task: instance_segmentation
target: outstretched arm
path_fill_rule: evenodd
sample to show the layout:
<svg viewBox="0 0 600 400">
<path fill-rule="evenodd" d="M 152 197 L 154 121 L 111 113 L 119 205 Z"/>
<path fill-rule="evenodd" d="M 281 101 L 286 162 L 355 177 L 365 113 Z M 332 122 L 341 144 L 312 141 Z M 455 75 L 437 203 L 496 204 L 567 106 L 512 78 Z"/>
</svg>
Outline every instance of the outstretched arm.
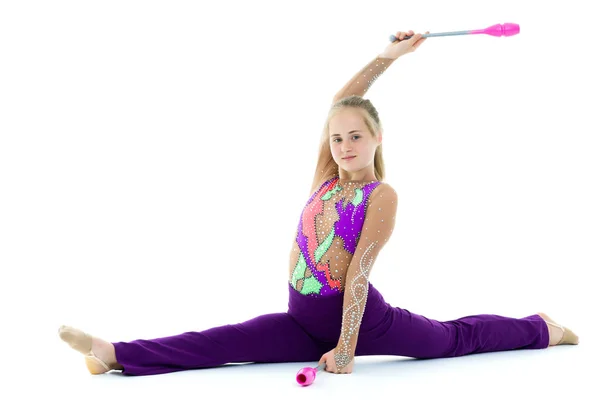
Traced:
<svg viewBox="0 0 600 400">
<path fill-rule="evenodd" d="M 336 368 L 338 372 L 352 362 L 358 339 L 359 330 L 366 304 L 368 292 L 368 280 L 373 264 L 379 253 L 391 236 L 395 225 L 395 219 L 397 207 L 397 192 L 387 183 L 381 190 L 374 192 L 372 197 L 370 197 L 363 227 L 347 273 L 344 291 L 342 325 L 339 340 L 334 352 Z"/>
<path fill-rule="evenodd" d="M 352 95 L 363 96 L 381 74 L 398 58 L 404 54 L 415 51 L 426 39 L 420 34 L 416 34 L 411 29 L 407 32 L 398 31 L 396 37 L 401 40 L 388 44 L 384 51 L 367 64 L 366 66 L 353 76 L 351 80 L 334 96 L 334 103 L 342 98 L 347 97 Z M 409 39 L 400 39 L 406 36 L 413 36 Z"/>
<path fill-rule="evenodd" d="M 363 96 L 375 81 L 395 60 L 390 58 L 381 57 L 378 55 L 354 76 L 334 97 L 334 102 L 346 97 L 353 95 Z"/>
</svg>

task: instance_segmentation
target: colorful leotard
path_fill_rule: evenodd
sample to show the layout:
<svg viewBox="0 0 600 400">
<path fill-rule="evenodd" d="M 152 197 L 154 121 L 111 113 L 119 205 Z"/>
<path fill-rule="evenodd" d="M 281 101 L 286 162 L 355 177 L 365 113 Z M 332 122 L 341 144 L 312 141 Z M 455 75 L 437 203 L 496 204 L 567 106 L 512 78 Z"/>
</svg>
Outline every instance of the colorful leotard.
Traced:
<svg viewBox="0 0 600 400">
<path fill-rule="evenodd" d="M 373 190 L 382 183 L 378 181 L 358 182 L 348 181 L 340 183 L 339 177 L 336 176 L 324 182 L 321 186 L 310 198 L 302 211 L 291 253 L 290 266 L 290 284 L 302 294 L 316 296 L 325 296 L 337 294 L 342 291 L 344 279 L 363 229 L 367 207 Z M 368 233 L 369 226 L 365 226 L 365 232 Z M 387 214 L 388 219 L 395 216 Z M 371 225 L 377 225 L 374 219 Z"/>
<path fill-rule="evenodd" d="M 391 186 L 378 181 L 341 181 L 338 175 L 324 182 L 321 186 L 309 199 L 302 212 L 291 254 L 290 273 L 290 283 L 295 290 L 307 296 L 334 296 L 345 291 L 344 295 L 341 334 L 335 358 L 337 366 L 340 370 L 352 360 L 357 343 L 358 335 L 366 304 L 369 284 L 368 279 L 371 267 L 379 252 L 391 235 L 394 227 L 397 204 L 397 194 Z"/>
</svg>

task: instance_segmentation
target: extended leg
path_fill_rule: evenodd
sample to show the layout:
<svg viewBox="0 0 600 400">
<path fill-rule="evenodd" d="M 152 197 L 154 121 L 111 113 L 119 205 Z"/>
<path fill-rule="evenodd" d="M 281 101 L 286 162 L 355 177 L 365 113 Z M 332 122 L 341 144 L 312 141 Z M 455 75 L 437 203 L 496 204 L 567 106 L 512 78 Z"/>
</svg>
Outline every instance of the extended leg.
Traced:
<svg viewBox="0 0 600 400">
<path fill-rule="evenodd" d="M 461 356 L 467 354 L 522 349 L 539 349 L 549 347 L 549 333 L 546 323 L 540 316 L 536 314 L 521 318 L 514 318 L 488 314 L 482 314 L 464 317 L 451 321 L 444 322 L 456 334 L 455 339 L 446 357 Z"/>
<path fill-rule="evenodd" d="M 538 349 L 548 347 L 549 339 L 547 324 L 539 315 L 533 315 L 518 319 L 488 314 L 467 316 L 455 320 L 442 322 L 427 318 L 400 308 L 390 307 L 380 327 L 361 333 L 358 340 L 356 355 L 396 355 L 420 358 L 437 358 L 461 356 L 468 354 L 519 349 Z"/>
<path fill-rule="evenodd" d="M 287 362 L 316 361 L 322 355 L 321 351 L 311 338 L 291 316 L 286 313 L 276 313 L 263 315 L 242 323 L 226 325 L 212 328 L 199 332 L 188 332 L 177 335 L 149 340 L 141 339 L 128 342 L 113 342 L 118 363 L 123 366 L 123 373 L 129 375 L 143 375 L 158 374 L 190 369 L 212 367 L 229 363 L 260 362 Z"/>
<path fill-rule="evenodd" d="M 549 347 L 549 334 L 547 325 L 540 315 L 535 314 L 520 319 L 488 314 L 467 316 L 454 320 L 442 322 L 419 315 L 402 308 L 390 306 L 376 289 L 370 284 L 366 309 L 362 321 L 355 355 L 395 355 L 419 358 L 437 358 L 461 356 L 467 354 L 518 349 L 536 349 Z"/>
</svg>

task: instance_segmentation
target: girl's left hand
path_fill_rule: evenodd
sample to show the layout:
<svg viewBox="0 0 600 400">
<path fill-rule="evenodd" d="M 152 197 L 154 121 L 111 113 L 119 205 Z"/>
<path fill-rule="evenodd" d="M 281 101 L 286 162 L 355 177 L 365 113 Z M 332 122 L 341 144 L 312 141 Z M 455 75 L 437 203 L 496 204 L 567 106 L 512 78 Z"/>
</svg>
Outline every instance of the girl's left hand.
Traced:
<svg viewBox="0 0 600 400">
<path fill-rule="evenodd" d="M 324 354 L 319 361 L 317 368 L 323 363 L 325 363 L 325 371 L 330 372 L 337 374 L 348 374 L 352 373 L 354 363 L 354 359 L 351 360 L 350 363 L 340 370 L 338 372 L 334 357 L 336 348 L 335 348 L 330 351 Z"/>
<path fill-rule="evenodd" d="M 407 32 L 397 32 L 396 37 L 401 40 L 390 43 L 380 55 L 380 57 L 388 58 L 392 59 L 396 59 L 405 54 L 410 52 L 414 52 L 427 38 L 422 38 L 421 34 L 415 34 L 411 29 Z M 413 36 L 409 39 L 402 39 L 406 36 Z M 429 34 L 429 31 L 424 32 Z"/>
</svg>

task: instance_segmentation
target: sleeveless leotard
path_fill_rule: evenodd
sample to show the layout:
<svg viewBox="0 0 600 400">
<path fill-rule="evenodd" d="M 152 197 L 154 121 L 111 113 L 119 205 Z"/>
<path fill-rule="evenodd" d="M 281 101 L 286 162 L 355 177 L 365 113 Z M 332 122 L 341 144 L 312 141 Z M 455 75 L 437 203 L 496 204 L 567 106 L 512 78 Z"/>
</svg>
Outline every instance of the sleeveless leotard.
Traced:
<svg viewBox="0 0 600 400">
<path fill-rule="evenodd" d="M 390 185 L 379 181 L 341 181 L 338 175 L 324 182 L 321 186 L 309 199 L 302 211 L 290 257 L 290 274 L 289 283 L 294 289 L 307 296 L 331 296 L 343 293 L 342 327 L 336 354 L 336 365 L 340 368 L 348 364 L 353 357 L 368 293 L 368 278 L 373 262 L 393 232 L 397 207 L 397 194 Z"/>
<path fill-rule="evenodd" d="M 302 211 L 291 253 L 290 266 L 290 284 L 302 294 L 316 296 L 326 296 L 340 293 L 343 289 L 347 270 L 358 243 L 365 220 L 366 211 L 372 191 L 383 182 L 377 181 L 358 182 L 346 181 L 340 183 L 339 176 L 335 176 L 324 182 L 321 186 L 310 198 Z M 365 232 L 369 234 L 367 225 Z"/>
<path fill-rule="evenodd" d="M 313 296 L 326 296 L 338 294 L 344 290 L 348 268 L 355 253 L 361 236 L 365 235 L 365 244 L 373 246 L 377 238 L 382 242 L 386 240 L 391 232 L 388 225 L 393 224 L 396 210 L 396 198 L 390 198 L 384 208 L 377 209 L 378 220 L 366 221 L 367 208 L 372 204 L 371 195 L 376 188 L 384 183 L 377 181 L 340 181 L 339 176 L 335 176 L 323 183 L 319 189 L 310 197 L 301 213 L 300 220 L 290 256 L 290 284 L 302 294 Z M 386 191 L 395 194 L 391 186 L 384 184 Z M 380 237 L 385 225 L 384 237 Z M 371 239 L 366 238 L 371 232 Z M 363 248 L 361 254 L 368 249 Z"/>
</svg>

